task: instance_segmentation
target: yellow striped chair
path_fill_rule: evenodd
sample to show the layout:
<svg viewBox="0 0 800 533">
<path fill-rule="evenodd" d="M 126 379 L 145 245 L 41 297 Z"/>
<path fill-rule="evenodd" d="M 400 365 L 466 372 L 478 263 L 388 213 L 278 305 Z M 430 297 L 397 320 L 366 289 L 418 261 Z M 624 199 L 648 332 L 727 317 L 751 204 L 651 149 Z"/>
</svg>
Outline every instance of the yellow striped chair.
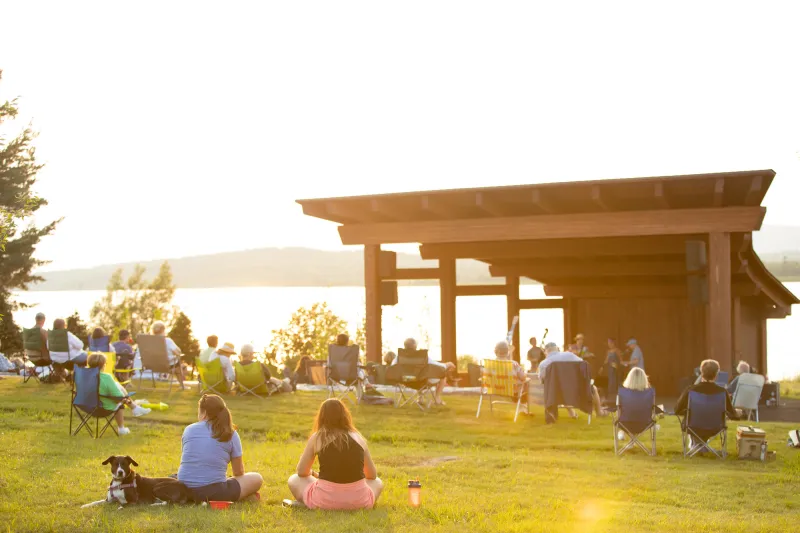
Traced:
<svg viewBox="0 0 800 533">
<path fill-rule="evenodd" d="M 514 419 L 515 423 L 520 412 L 529 413 L 527 401 L 524 405 L 521 400 L 528 395 L 528 386 L 530 378 L 520 381 L 515 373 L 513 361 L 507 360 L 485 359 L 482 363 L 482 371 L 480 395 L 476 417 L 479 417 L 483 400 L 487 395 L 491 413 L 495 404 L 507 404 L 516 405 Z M 502 399 L 495 400 L 494 396 Z"/>
</svg>

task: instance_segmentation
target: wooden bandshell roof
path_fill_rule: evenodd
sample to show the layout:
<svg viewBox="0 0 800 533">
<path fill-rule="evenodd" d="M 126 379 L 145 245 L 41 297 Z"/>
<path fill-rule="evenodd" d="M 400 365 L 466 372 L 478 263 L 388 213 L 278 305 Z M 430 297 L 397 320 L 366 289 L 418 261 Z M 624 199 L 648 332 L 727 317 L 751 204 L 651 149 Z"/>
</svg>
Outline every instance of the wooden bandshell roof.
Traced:
<svg viewBox="0 0 800 533">
<path fill-rule="evenodd" d="M 731 233 L 732 294 L 760 300 L 775 317 L 785 316 L 798 299 L 768 272 L 752 248 L 751 232 L 760 229 L 766 209 L 760 205 L 776 173 L 771 170 L 674 176 L 554 183 L 416 192 L 335 198 L 298 200 L 305 214 L 338 223 L 343 244 L 419 243 L 423 259 L 471 258 L 486 262 L 493 276 L 522 276 L 544 283 L 547 295 L 583 298 L 597 298 L 625 296 L 686 297 L 686 240 L 707 240 L 708 233 Z"/>
</svg>

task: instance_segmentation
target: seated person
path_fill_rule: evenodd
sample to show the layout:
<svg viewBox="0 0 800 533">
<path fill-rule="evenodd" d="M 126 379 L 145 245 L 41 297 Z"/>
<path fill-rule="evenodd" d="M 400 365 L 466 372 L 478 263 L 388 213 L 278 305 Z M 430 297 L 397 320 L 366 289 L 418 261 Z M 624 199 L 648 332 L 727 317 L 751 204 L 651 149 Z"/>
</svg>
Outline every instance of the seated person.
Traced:
<svg viewBox="0 0 800 533">
<path fill-rule="evenodd" d="M 552 342 L 545 345 L 545 360 L 540 363 L 538 369 L 538 375 L 542 384 L 544 384 L 547 370 L 550 365 L 555 362 L 583 362 L 584 360 L 573 352 L 560 352 L 556 344 Z M 598 416 L 607 416 L 608 413 L 603 409 L 597 388 L 593 385 L 591 385 L 592 402 L 594 410 Z M 568 411 L 570 417 L 577 418 L 577 413 L 569 407 Z"/>
<path fill-rule="evenodd" d="M 208 363 L 213 353 L 216 352 L 218 345 L 218 338 L 216 335 L 212 335 L 207 338 L 207 343 L 208 347 L 202 350 L 198 356 L 199 364 L 203 365 Z"/>
<path fill-rule="evenodd" d="M 218 359 L 219 359 L 222 367 L 224 377 L 229 388 L 235 380 L 235 373 L 231 362 L 230 357 L 236 354 L 234 346 L 232 343 L 226 342 L 223 346 L 212 353 L 209 357 L 208 363 Z"/>
<path fill-rule="evenodd" d="M 133 416 L 138 417 L 150 413 L 151 409 L 138 406 L 133 403 L 124 387 L 110 374 L 102 372 L 106 364 L 106 358 L 104 354 L 96 351 L 87 357 L 87 368 L 97 368 L 101 370 L 99 374 L 99 393 L 101 397 L 101 406 L 110 413 L 116 409 L 118 404 L 122 403 L 127 407 L 131 409 Z M 115 414 L 115 418 L 118 428 L 118 432 L 120 436 L 130 434 L 130 429 L 124 426 L 124 420 L 123 409 L 118 409 Z"/>
<path fill-rule="evenodd" d="M 295 473 L 288 480 L 289 488 L 295 499 L 303 503 L 310 509 L 343 510 L 372 509 L 383 490 L 383 483 L 377 476 L 377 470 L 370 454 L 366 440 L 355 427 L 347 407 L 339 399 L 328 399 L 322 403 L 315 419 L 313 431 L 301 456 Z M 311 471 L 316 457 L 319 461 L 319 474 Z"/>
<path fill-rule="evenodd" d="M 454 371 L 456 367 L 452 362 L 442 362 L 436 361 L 429 353 L 428 358 L 428 364 L 441 370 L 441 377 L 430 378 L 429 383 L 437 383 L 434 393 L 435 404 L 442 406 L 447 404 L 441 399 L 443 390 L 447 383 L 446 375 Z M 417 342 L 414 338 L 409 338 L 404 341 L 404 347 L 406 350 L 413 351 L 417 350 Z M 395 357 L 389 366 L 395 366 L 398 362 L 399 358 Z"/>
<path fill-rule="evenodd" d="M 40 312 L 35 315 L 35 327 L 28 329 L 23 329 L 23 341 L 24 353 L 28 360 L 32 362 L 40 362 L 49 364 L 50 360 L 49 352 L 47 346 L 47 331 L 44 325 L 46 318 L 44 314 Z"/>
<path fill-rule="evenodd" d="M 269 368 L 264 363 L 260 363 L 254 359 L 254 347 L 250 344 L 244 344 L 241 348 L 239 365 L 246 366 L 252 364 L 256 364 L 260 365 L 265 379 L 267 382 L 272 384 L 277 390 L 277 392 L 292 392 L 291 383 L 287 380 L 285 381 L 272 377 Z"/>
<path fill-rule="evenodd" d="M 166 344 L 169 364 L 175 368 L 177 378 L 180 384 L 181 390 L 185 390 L 183 371 L 180 358 L 181 354 L 181 350 L 172 339 L 166 336 L 166 327 L 164 323 L 160 321 L 156 321 L 151 328 L 152 334 L 166 337 Z"/>
<path fill-rule="evenodd" d="M 522 366 L 511 358 L 512 356 L 514 347 L 509 345 L 507 341 L 501 341 L 496 344 L 494 350 L 495 358 L 498 360 L 512 361 L 513 370 L 517 381 L 515 382 L 514 387 L 515 396 L 518 396 L 523 385 L 527 378 L 527 374 Z M 522 398 L 523 403 L 527 402 L 527 393 Z M 482 368 L 482 373 L 485 373 L 485 369 Z"/>
<path fill-rule="evenodd" d="M 134 362 L 133 340 L 130 333 L 127 329 L 121 329 L 118 334 L 119 340 L 111 345 L 112 350 L 116 353 L 116 361 L 115 370 L 133 370 Z M 125 381 L 131 377 L 131 372 L 119 372 L 115 374 L 118 380 Z"/>
<path fill-rule="evenodd" d="M 53 330 L 49 333 L 47 342 L 51 360 L 54 364 L 66 369 L 71 370 L 75 364 L 82 366 L 86 365 L 88 355 L 84 350 L 84 343 L 75 335 L 71 332 L 67 331 L 65 319 L 60 318 L 56 318 L 53 324 Z"/>
<path fill-rule="evenodd" d="M 106 331 L 101 327 L 96 327 L 89 339 L 89 352 L 110 352 L 111 348 L 108 342 Z"/>
<path fill-rule="evenodd" d="M 367 371 L 363 368 L 358 368 L 357 373 L 360 381 L 358 385 L 359 389 L 363 383 L 365 389 L 374 389 L 373 385 L 368 381 L 367 376 Z M 338 335 L 335 344 L 338 346 L 346 347 L 350 346 L 350 342 L 349 335 L 344 333 Z"/>
<path fill-rule="evenodd" d="M 304 354 L 298 361 L 292 376 L 292 389 L 296 390 L 296 384 L 311 384 L 312 380 L 307 367 L 307 363 L 313 359 L 309 356 Z"/>
<path fill-rule="evenodd" d="M 214 394 L 205 394 L 198 402 L 198 421 L 186 427 L 182 436 L 182 451 L 178 479 L 192 491 L 195 502 L 214 501 L 239 501 L 257 493 L 264 481 L 259 473 L 245 473 L 241 440 L 232 419 L 232 414 L 221 397 Z M 233 477 L 227 478 L 228 463 L 231 465 Z"/>
<path fill-rule="evenodd" d="M 724 391 L 726 395 L 726 413 L 729 419 L 734 420 L 738 420 L 737 414 L 732 405 L 730 394 L 727 393 L 726 389 L 715 383 L 718 374 L 720 369 L 718 361 L 709 359 L 703 361 L 700 366 L 701 376 L 701 381 L 688 387 L 681 395 L 676 403 L 675 414 L 682 416 L 686 414 L 688 407 L 689 391 L 694 391 L 702 394 L 713 395 Z"/>
<path fill-rule="evenodd" d="M 743 374 L 751 373 L 751 368 L 749 364 L 744 361 L 740 361 L 737 366 L 737 376 L 728 384 L 726 388 L 728 393 L 732 396 L 735 394 L 738 384 L 739 376 Z"/>
</svg>

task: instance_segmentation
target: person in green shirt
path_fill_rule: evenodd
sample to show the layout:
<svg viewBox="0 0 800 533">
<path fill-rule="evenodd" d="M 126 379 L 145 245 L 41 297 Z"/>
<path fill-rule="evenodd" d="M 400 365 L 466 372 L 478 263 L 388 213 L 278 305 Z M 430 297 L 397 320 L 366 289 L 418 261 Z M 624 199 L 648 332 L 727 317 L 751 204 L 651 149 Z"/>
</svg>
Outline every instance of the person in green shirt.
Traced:
<svg viewBox="0 0 800 533">
<path fill-rule="evenodd" d="M 106 365 L 106 358 L 103 353 L 97 352 L 88 356 L 87 363 L 87 368 L 98 368 L 101 370 L 99 374 L 99 392 L 102 408 L 108 411 L 114 411 L 120 402 L 131 409 L 133 416 L 137 417 L 145 415 L 152 411 L 148 408 L 144 408 L 133 403 L 124 387 L 110 374 L 102 371 Z M 115 413 L 115 420 L 117 424 L 119 436 L 130 434 L 130 429 L 124 426 L 124 420 L 123 409 L 118 409 Z"/>
</svg>

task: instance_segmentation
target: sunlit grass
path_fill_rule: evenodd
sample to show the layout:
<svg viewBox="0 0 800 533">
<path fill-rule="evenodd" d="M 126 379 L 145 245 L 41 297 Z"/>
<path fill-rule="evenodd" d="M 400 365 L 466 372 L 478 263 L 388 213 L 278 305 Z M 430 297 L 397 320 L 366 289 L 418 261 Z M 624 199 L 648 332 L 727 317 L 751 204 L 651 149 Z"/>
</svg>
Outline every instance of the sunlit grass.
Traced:
<svg viewBox="0 0 800 533">
<path fill-rule="evenodd" d="M 800 508 L 796 487 L 800 469 L 800 453 L 784 448 L 783 439 L 792 424 L 761 423 L 778 455 L 776 462 L 764 464 L 734 460 L 681 459 L 678 423 L 670 417 L 661 421 L 658 458 L 649 458 L 640 453 L 618 459 L 613 456 L 610 420 L 600 419 L 587 426 L 585 417 L 578 421 L 563 419 L 555 426 L 545 426 L 541 412 L 512 424 L 510 411 L 501 409 L 475 420 L 476 397 L 448 397 L 448 407 L 431 413 L 364 405 L 353 410 L 357 424 L 370 441 L 372 452 L 387 488 L 375 511 L 352 513 L 328 513 L 283 509 L 279 501 L 289 496 L 285 483 L 299 456 L 321 393 L 300 393 L 262 400 L 235 397 L 228 399 L 243 438 L 246 468 L 258 471 L 265 477 L 261 504 L 241 504 L 223 513 L 200 508 L 129 508 L 118 512 L 112 507 L 80 509 L 81 504 L 101 498 L 109 481 L 107 469 L 99 464 L 110 454 L 132 455 L 140 464 L 141 475 L 162 476 L 177 472 L 182 428 L 195 419 L 197 396 L 193 393 L 141 392 L 138 396 L 168 402 L 171 409 L 129 422 L 134 433 L 124 439 L 108 436 L 96 442 L 87 436 L 67 437 L 69 392 L 66 388 L 7 379 L 0 382 L 0 530 L 17 531 L 376 531 L 567 531 L 793 531 Z M 413 509 L 407 505 L 406 480 L 418 476 L 423 486 L 423 508 Z M 731 426 L 729 451 L 733 453 L 735 426 Z"/>
</svg>

